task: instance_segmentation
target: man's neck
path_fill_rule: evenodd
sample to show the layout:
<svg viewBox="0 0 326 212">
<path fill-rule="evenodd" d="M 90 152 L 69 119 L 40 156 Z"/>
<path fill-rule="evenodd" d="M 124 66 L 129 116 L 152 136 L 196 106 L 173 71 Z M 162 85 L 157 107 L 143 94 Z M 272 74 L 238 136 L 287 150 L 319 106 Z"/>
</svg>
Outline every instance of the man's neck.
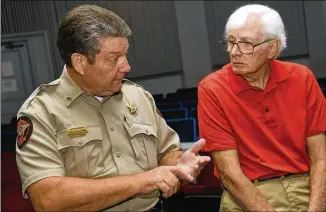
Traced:
<svg viewBox="0 0 326 212">
<path fill-rule="evenodd" d="M 257 87 L 262 89 L 263 90 L 264 90 L 267 84 L 269 78 L 270 70 L 270 64 L 268 63 L 266 63 L 256 72 L 242 77 L 252 86 Z"/>
</svg>

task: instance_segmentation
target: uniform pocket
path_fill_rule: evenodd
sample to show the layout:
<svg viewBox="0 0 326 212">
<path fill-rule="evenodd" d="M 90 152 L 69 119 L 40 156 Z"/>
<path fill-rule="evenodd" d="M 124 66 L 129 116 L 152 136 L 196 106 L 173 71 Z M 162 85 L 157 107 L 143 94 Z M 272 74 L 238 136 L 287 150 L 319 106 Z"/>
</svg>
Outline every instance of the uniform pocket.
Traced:
<svg viewBox="0 0 326 212">
<path fill-rule="evenodd" d="M 157 133 L 154 128 L 153 126 L 141 123 L 130 122 L 124 121 L 123 123 L 126 130 L 129 136 L 130 142 L 135 155 L 135 160 L 138 165 L 144 170 L 147 170 L 153 168 L 157 166 L 157 152 L 156 145 Z"/>
<path fill-rule="evenodd" d="M 102 134 L 99 126 L 89 126 L 85 127 L 72 128 L 67 129 L 62 132 L 57 134 L 57 146 L 63 157 L 65 162 L 66 174 L 69 176 L 92 177 L 100 174 L 104 170 L 102 146 L 103 140 Z M 68 133 L 73 132 L 75 133 Z"/>
</svg>

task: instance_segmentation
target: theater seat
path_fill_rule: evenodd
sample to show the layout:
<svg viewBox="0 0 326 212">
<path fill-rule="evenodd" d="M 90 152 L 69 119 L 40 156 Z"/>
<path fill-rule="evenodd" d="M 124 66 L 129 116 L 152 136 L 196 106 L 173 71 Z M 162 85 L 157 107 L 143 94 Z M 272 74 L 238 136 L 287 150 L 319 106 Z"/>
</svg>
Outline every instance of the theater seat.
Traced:
<svg viewBox="0 0 326 212">
<path fill-rule="evenodd" d="M 184 108 L 179 108 L 181 109 L 176 109 L 160 110 L 160 111 L 164 119 L 186 119 L 187 117 L 187 110 Z"/>
<path fill-rule="evenodd" d="M 175 109 L 178 109 L 182 108 L 182 102 L 180 101 L 158 101 L 157 103 L 156 101 L 156 105 L 159 110 Z"/>
<path fill-rule="evenodd" d="M 15 152 L 2 152 L 1 159 L 1 211 L 11 212 L 12 211 L 26 212 L 30 212 L 34 211 L 33 207 L 30 201 L 22 197 L 22 186 L 21 182 L 16 163 L 16 156 Z"/>
<path fill-rule="evenodd" d="M 180 141 L 183 142 L 192 142 L 196 141 L 197 136 L 196 131 L 196 120 L 192 118 L 188 118 L 186 119 L 166 119 L 166 123 L 167 123 L 169 127 L 176 131 L 180 138 Z"/>
</svg>

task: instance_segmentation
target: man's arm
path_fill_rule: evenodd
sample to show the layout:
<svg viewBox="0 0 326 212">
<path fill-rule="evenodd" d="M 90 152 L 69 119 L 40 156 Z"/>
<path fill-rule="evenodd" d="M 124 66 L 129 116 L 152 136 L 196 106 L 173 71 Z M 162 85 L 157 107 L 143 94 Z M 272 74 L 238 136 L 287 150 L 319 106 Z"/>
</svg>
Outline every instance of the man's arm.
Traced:
<svg viewBox="0 0 326 212">
<path fill-rule="evenodd" d="M 317 135 L 313 136 L 307 138 L 307 150 L 308 156 L 310 160 L 310 194 L 309 211 L 326 211 L 326 198 L 325 200 L 326 192 L 326 153 L 326 141 L 325 132 Z"/>
<path fill-rule="evenodd" d="M 174 176 L 178 171 L 176 167 L 168 166 L 162 166 L 140 174 L 99 179 L 91 179 L 71 177 L 49 177 L 41 180 L 31 185 L 27 190 L 34 207 L 38 211 L 99 211 L 113 206 L 138 194 L 147 194 L 157 189 L 159 189 L 166 193 L 174 193 L 179 184 L 178 179 Z"/>
<path fill-rule="evenodd" d="M 244 174 L 240 168 L 240 164 L 238 158 L 238 154 L 236 149 L 212 152 L 212 156 L 214 161 L 217 166 L 218 171 L 222 181 L 223 185 L 230 193 L 235 199 L 241 208 L 247 211 L 274 211 L 274 210 L 257 188 L 253 184 Z"/>
</svg>

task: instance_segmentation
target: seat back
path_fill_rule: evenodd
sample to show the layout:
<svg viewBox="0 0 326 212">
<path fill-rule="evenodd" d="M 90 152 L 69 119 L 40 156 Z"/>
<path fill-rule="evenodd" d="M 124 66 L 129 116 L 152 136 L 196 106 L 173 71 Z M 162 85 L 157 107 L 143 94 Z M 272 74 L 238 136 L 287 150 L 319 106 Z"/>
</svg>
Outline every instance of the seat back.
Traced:
<svg viewBox="0 0 326 212">
<path fill-rule="evenodd" d="M 196 141 L 196 136 L 197 138 L 196 131 L 196 120 L 192 118 L 188 118 L 186 119 L 166 119 L 167 124 L 174 130 L 176 131 L 180 138 L 180 141 L 183 142 L 192 142 Z"/>
<path fill-rule="evenodd" d="M 164 119 L 186 119 L 188 117 L 187 114 L 187 110 L 183 108 L 179 108 L 181 109 L 176 109 L 160 110 L 160 111 L 162 114 Z"/>
<path fill-rule="evenodd" d="M 155 103 L 157 104 L 156 105 L 159 110 L 175 109 L 181 109 L 182 107 L 182 102 L 180 101 L 159 101 Z"/>
</svg>

